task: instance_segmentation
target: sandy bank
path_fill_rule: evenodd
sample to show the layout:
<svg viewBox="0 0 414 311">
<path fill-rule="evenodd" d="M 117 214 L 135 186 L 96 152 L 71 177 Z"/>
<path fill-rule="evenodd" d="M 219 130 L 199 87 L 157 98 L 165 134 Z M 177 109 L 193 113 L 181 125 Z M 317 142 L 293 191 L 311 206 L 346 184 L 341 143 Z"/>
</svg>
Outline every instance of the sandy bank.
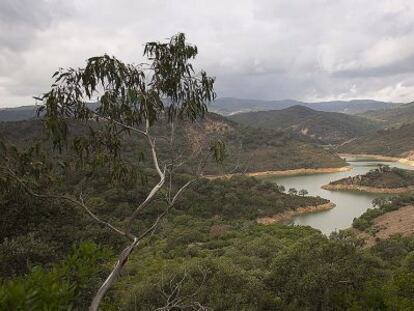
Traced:
<svg viewBox="0 0 414 311">
<path fill-rule="evenodd" d="M 272 216 L 259 218 L 257 219 L 257 223 L 266 225 L 270 224 L 286 222 L 287 221 L 298 215 L 308 213 L 322 211 L 331 209 L 335 207 L 335 204 L 331 202 L 327 203 L 314 206 L 301 207 L 294 210 L 291 210 L 280 213 L 278 213 Z"/>
<path fill-rule="evenodd" d="M 403 158 L 387 156 L 372 154 L 352 154 L 340 153 L 339 156 L 343 158 L 355 158 L 358 160 L 365 160 L 363 159 L 370 160 L 385 161 L 402 163 L 410 166 L 414 166 L 414 161 L 411 157 L 409 158 Z"/>
<path fill-rule="evenodd" d="M 414 192 L 414 186 L 407 187 L 393 188 L 380 188 L 364 186 L 353 185 L 331 184 L 326 184 L 328 185 L 324 185 L 320 188 L 327 190 L 342 191 L 354 191 L 365 192 L 374 193 L 395 194 L 401 194 L 405 193 Z"/>
<path fill-rule="evenodd" d="M 287 176 L 304 175 L 324 173 L 330 173 L 348 171 L 353 168 L 350 166 L 344 166 L 346 167 L 332 168 L 319 168 L 315 169 L 311 168 L 306 168 L 287 170 L 264 171 L 258 172 L 251 172 L 243 174 L 239 173 L 235 174 L 215 175 L 207 175 L 203 177 L 210 179 L 223 178 L 229 178 L 236 175 L 244 175 L 257 177 L 274 176 Z"/>
</svg>

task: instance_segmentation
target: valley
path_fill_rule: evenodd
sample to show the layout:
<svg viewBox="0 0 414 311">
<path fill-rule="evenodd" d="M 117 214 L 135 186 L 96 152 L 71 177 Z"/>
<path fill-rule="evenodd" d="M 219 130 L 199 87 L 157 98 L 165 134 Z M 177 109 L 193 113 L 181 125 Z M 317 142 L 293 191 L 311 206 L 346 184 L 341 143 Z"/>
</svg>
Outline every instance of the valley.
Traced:
<svg viewBox="0 0 414 311">
<path fill-rule="evenodd" d="M 327 199 L 336 205 L 335 208 L 325 211 L 299 215 L 293 218 L 292 223 L 296 225 L 308 225 L 319 230 L 328 235 L 335 231 L 351 227 L 354 218 L 358 217 L 368 209 L 372 207 L 372 201 L 382 194 L 355 192 L 332 191 L 322 187 L 332 181 L 351 176 L 365 174 L 374 168 L 379 164 L 385 164 L 395 167 L 413 170 L 413 167 L 398 163 L 392 162 L 366 161 L 361 160 L 359 161 L 351 161 L 347 158 L 347 162 L 352 165 L 352 170 L 343 172 L 302 176 L 282 177 L 273 177 L 265 178 L 265 180 L 274 182 L 283 186 L 287 189 L 294 188 L 308 190 L 309 194 L 313 196 L 319 196 Z"/>
<path fill-rule="evenodd" d="M 159 1 L 106 1 L 0 0 L 0 270 L 0 311 L 414 311 L 414 106 L 413 97 L 414 45 L 414 2 L 409 0 L 345 1 Z"/>
<path fill-rule="evenodd" d="M 365 174 L 381 165 L 407 170 L 414 170 L 409 160 L 403 160 L 411 146 L 407 129 L 384 130 L 379 122 L 339 113 L 323 112 L 296 106 L 282 111 L 258 112 L 236 115 L 229 118 L 212 113 L 196 123 L 182 123 L 175 133 L 176 148 L 171 148 L 168 140 L 161 139 L 157 143 L 160 161 L 167 163 L 173 154 L 188 157 L 208 152 L 212 141 L 223 141 L 226 154 L 218 164 L 211 159 L 205 162 L 203 176 L 182 195 L 176 207 L 169 212 L 168 218 L 137 253 L 131 255 L 123 276 L 103 304 L 104 309 L 115 307 L 122 310 L 132 310 L 139 307 L 151 308 L 167 302 L 159 299 L 159 289 L 150 284 L 163 284 L 165 278 L 172 280 L 178 276 L 187 287 L 184 298 L 192 304 L 191 291 L 197 287 L 197 300 L 216 309 L 237 310 L 248 304 L 250 310 L 264 310 L 256 305 L 275 307 L 308 306 L 310 311 L 315 303 L 327 303 L 326 296 L 311 295 L 299 303 L 292 303 L 289 295 L 303 290 L 296 280 L 304 278 L 313 270 L 334 263 L 337 270 L 330 288 L 337 293 L 343 291 L 352 296 L 352 304 L 366 306 L 366 297 L 358 292 L 379 277 L 369 270 L 374 265 L 378 271 L 386 271 L 371 261 L 371 257 L 388 262 L 386 250 L 380 250 L 390 244 L 398 250 L 398 262 L 404 262 L 412 234 L 413 220 L 411 213 L 414 200 L 409 194 L 402 202 L 388 201 L 383 193 L 337 191 L 322 186 L 340 179 Z M 109 252 L 120 251 L 123 238 L 116 237 L 68 202 L 41 200 L 34 198 L 17 184 L 7 182 L 1 193 L 4 204 L 0 204 L 3 242 L 0 246 L 0 273 L 12 281 L 0 288 L 0 300 L 10 304 L 12 291 L 15 286 L 27 286 L 27 294 L 40 296 L 43 304 L 51 305 L 48 299 L 59 296 L 59 304 L 68 304 L 43 281 L 35 281 L 49 293 L 43 296 L 28 284 L 40 277 L 53 280 L 55 288 L 63 288 L 69 284 L 89 284 L 89 290 L 95 290 L 101 279 L 92 278 L 98 273 L 109 273 L 107 263 L 116 258 Z M 70 149 L 70 144 L 91 131 L 97 135 L 105 129 L 106 122 L 90 122 L 91 128 L 84 128 L 82 122 L 67 122 L 70 133 L 68 146 L 57 153 L 44 131 L 42 120 L 26 119 L 18 121 L 0 122 L 0 137 L 5 145 L 0 153 L 10 168 L 10 155 L 23 160 L 22 165 L 33 165 L 25 160 L 29 155 L 22 153 L 27 147 L 36 143 L 63 166 L 54 173 L 53 180 L 49 180 L 46 171 L 30 168 L 41 174 L 39 189 L 45 188 L 49 192 L 77 193 L 80 186 L 87 194 L 87 204 L 92 204 L 92 211 L 119 228 L 125 224 L 125 218 L 145 196 L 157 179 L 157 172 L 151 168 L 151 153 L 140 138 L 134 140 L 126 133 L 119 137 L 123 147 L 119 149 L 120 160 L 133 164 L 142 155 L 141 163 L 147 179 L 113 181 L 112 168 L 100 160 L 91 162 L 84 160 L 82 165 L 72 160 L 76 153 Z M 155 221 L 164 207 L 161 194 L 133 225 L 137 228 L 145 228 Z M 386 153 L 371 147 L 376 144 L 375 135 L 397 146 L 403 140 L 407 145 L 394 153 Z M 188 181 L 195 167 L 184 162 L 176 171 L 179 185 Z M 67 297 L 80 308 L 87 302 L 89 296 L 80 291 Z M 326 286 L 324 272 L 313 275 L 315 291 L 323 290 Z M 364 278 L 356 291 L 353 286 L 337 286 L 345 278 Z M 65 264 L 77 269 L 73 262 L 84 267 L 82 275 L 68 276 Z M 161 120 L 153 129 L 156 136 L 165 137 L 167 129 Z M 17 254 L 9 240 L 30 246 Z M 241 285 L 248 288 L 235 306 L 229 297 L 239 297 Z M 382 290 L 393 280 L 387 277 L 377 288 Z M 261 279 L 266 279 L 278 288 L 277 292 Z M 327 299 L 329 305 L 335 305 L 335 295 Z M 45 262 L 53 263 L 53 270 L 48 270 Z M 224 277 L 226 285 L 225 291 L 220 285 Z M 276 295 L 283 297 L 281 302 L 272 298 Z M 80 245 L 72 251 L 67 245 Z M 29 266 L 43 267 L 37 272 Z M 379 205 L 372 210 L 372 201 Z M 295 281 L 289 283 L 283 275 Z M 20 280 L 13 275 L 24 275 Z M 100 149 L 91 149 L 92 155 Z M 219 291 L 212 295 L 211 290 Z"/>
</svg>

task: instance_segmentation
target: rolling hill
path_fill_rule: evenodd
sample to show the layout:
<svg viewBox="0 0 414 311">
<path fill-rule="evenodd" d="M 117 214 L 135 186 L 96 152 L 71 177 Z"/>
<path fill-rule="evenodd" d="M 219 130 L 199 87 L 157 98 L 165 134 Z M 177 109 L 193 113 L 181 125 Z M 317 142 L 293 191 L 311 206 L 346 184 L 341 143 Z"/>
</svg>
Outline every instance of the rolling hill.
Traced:
<svg viewBox="0 0 414 311">
<path fill-rule="evenodd" d="M 232 115 L 237 113 L 253 111 L 263 111 L 284 109 L 296 105 L 301 105 L 316 110 L 330 112 L 340 112 L 350 114 L 360 113 L 371 110 L 381 110 L 393 108 L 400 104 L 397 104 L 372 100 L 361 100 L 339 101 L 316 102 L 310 103 L 287 99 L 288 100 L 267 100 L 245 99 L 226 97 L 217 99 L 210 109 L 212 111 L 224 115 Z"/>
<path fill-rule="evenodd" d="M 414 123 L 414 103 L 408 103 L 392 109 L 381 110 L 375 111 L 368 111 L 360 114 L 360 116 L 368 118 L 382 122 L 387 126 L 397 127 L 409 123 Z"/>
<path fill-rule="evenodd" d="M 306 168 L 336 168 L 346 166 L 346 162 L 334 153 L 326 150 L 310 142 L 307 136 L 290 132 L 259 129 L 243 126 L 214 113 L 210 113 L 200 124 L 189 125 L 184 132 L 177 132 L 177 139 L 183 140 L 189 138 L 195 142 L 206 141 L 212 138 L 222 140 L 226 143 L 227 156 L 221 168 L 211 164 L 206 166 L 206 173 L 210 174 L 256 172 L 276 170 L 286 170 Z M 27 120 L 12 122 L 0 122 L 0 140 L 2 136 L 7 140 L 19 145 L 25 146 L 39 140 L 44 140 L 41 130 L 42 128 L 40 120 Z M 140 141 L 133 141 L 128 144 L 128 154 L 134 150 L 140 150 Z M 167 145 L 162 152 L 167 155 L 170 149 Z M 75 130 L 80 133 L 77 127 Z M 71 127 L 76 127 L 73 123 Z"/>
<path fill-rule="evenodd" d="M 228 117 L 230 119 L 244 125 L 259 128 L 285 130 L 290 129 L 296 133 L 300 133 L 321 141 L 325 143 L 336 144 L 342 143 L 348 140 L 368 134 L 373 132 L 379 128 L 379 123 L 371 120 L 356 116 L 333 112 L 329 112 L 317 111 L 303 106 L 297 105 L 285 109 L 268 111 L 239 113 Z"/>
<path fill-rule="evenodd" d="M 362 137 L 343 145 L 338 148 L 338 151 L 343 153 L 364 154 L 369 154 L 405 158 L 414 160 L 414 123 L 406 124 L 400 127 L 381 130 L 369 135 Z"/>
</svg>

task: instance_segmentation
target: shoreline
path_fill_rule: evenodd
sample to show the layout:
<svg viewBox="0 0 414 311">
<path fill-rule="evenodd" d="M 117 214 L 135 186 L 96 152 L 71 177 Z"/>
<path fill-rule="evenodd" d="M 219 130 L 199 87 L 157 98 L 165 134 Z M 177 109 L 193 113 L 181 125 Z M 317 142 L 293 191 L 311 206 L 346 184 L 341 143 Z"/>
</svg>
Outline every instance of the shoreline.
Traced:
<svg viewBox="0 0 414 311">
<path fill-rule="evenodd" d="M 245 175 L 254 177 L 277 176 L 295 176 L 302 175 L 321 174 L 328 173 L 343 172 L 352 170 L 352 166 L 343 166 L 345 167 L 331 168 L 305 168 L 286 170 L 275 170 L 255 172 L 243 173 L 228 174 L 220 175 L 207 175 L 203 177 L 210 179 L 225 178 L 229 178 L 233 176 L 241 175 Z"/>
<path fill-rule="evenodd" d="M 397 162 L 411 166 L 414 166 L 414 160 L 412 160 L 408 158 L 404 158 L 374 154 L 360 154 L 342 153 L 338 153 L 338 155 L 342 158 L 355 158 L 358 160 L 375 160 L 382 161 Z"/>
<path fill-rule="evenodd" d="M 333 208 L 337 205 L 331 202 L 313 206 L 311 206 L 301 207 L 294 210 L 290 210 L 283 212 L 275 214 L 272 216 L 262 217 L 257 219 L 256 222 L 259 224 L 268 225 L 272 224 L 285 222 L 291 220 L 293 217 L 304 214 L 328 210 Z"/>
<path fill-rule="evenodd" d="M 414 192 L 414 186 L 395 188 L 379 188 L 366 186 L 348 185 L 335 184 L 337 185 L 330 184 L 325 185 L 321 186 L 321 188 L 326 190 L 341 191 L 354 191 L 361 192 L 374 193 L 395 194 L 402 194 L 407 193 Z"/>
</svg>

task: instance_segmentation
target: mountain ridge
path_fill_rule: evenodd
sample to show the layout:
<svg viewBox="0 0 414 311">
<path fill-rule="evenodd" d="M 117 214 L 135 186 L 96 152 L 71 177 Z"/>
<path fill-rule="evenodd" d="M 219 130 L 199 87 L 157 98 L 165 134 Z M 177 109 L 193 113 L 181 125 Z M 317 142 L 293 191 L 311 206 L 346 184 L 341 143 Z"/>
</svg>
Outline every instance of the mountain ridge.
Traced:
<svg viewBox="0 0 414 311">
<path fill-rule="evenodd" d="M 223 115 L 232 115 L 237 113 L 255 111 L 259 111 L 278 110 L 290 107 L 296 105 L 300 105 L 308 107 L 312 109 L 329 112 L 340 112 L 350 114 L 362 113 L 371 110 L 381 110 L 393 108 L 399 106 L 401 103 L 395 103 L 365 99 L 344 100 L 332 101 L 311 102 L 307 102 L 289 99 L 279 100 L 268 100 L 248 99 L 244 99 L 233 97 L 221 97 L 216 100 L 214 104 L 211 105 L 210 110 Z"/>
<path fill-rule="evenodd" d="M 234 97 L 219 97 L 209 107 L 210 111 L 226 116 L 242 112 L 259 111 L 278 110 L 297 105 L 305 106 L 317 110 L 329 112 L 340 112 L 350 114 L 354 114 L 363 113 L 372 110 L 382 110 L 394 108 L 402 104 L 396 103 L 377 101 L 369 99 L 358 99 L 346 101 L 330 101 L 314 102 L 310 103 L 291 99 L 277 100 L 243 99 Z M 36 105 L 27 105 L 25 106 L 0 108 L 0 121 L 17 121 L 30 119 L 35 117 Z"/>
<path fill-rule="evenodd" d="M 357 116 L 334 112 L 327 112 L 315 110 L 305 106 L 296 105 L 284 109 L 278 110 L 238 113 L 228 117 L 229 119 L 244 125 L 259 128 L 282 130 L 290 130 L 296 133 L 299 133 L 329 144 L 339 144 L 351 139 L 369 134 L 380 128 L 380 123 Z"/>
</svg>

